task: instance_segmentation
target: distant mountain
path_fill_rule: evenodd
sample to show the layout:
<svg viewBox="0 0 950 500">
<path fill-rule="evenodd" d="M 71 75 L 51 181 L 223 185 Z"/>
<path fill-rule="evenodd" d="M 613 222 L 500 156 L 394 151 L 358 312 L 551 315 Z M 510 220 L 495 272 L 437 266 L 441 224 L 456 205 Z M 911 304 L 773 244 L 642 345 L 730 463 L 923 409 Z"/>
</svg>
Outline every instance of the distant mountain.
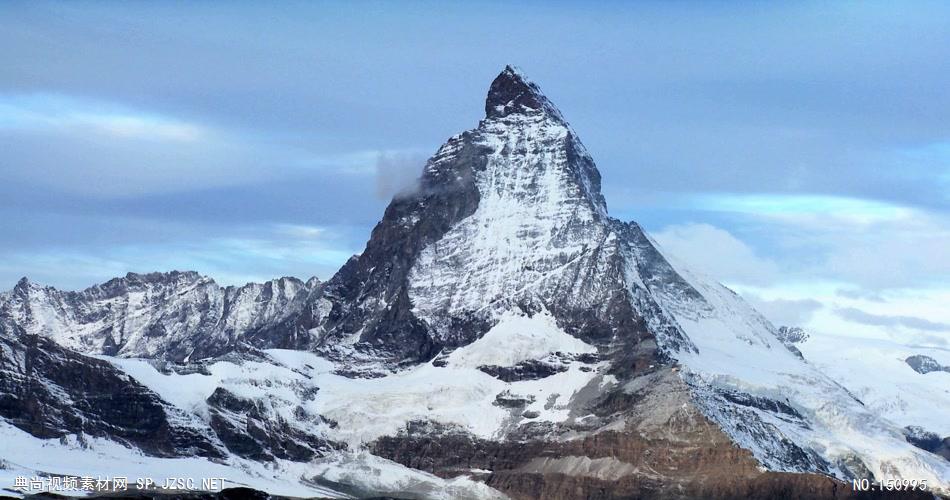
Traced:
<svg viewBox="0 0 950 500">
<path fill-rule="evenodd" d="M 309 346 L 307 337 L 298 338 L 298 332 L 283 325 L 310 307 L 319 307 L 320 282 L 316 278 L 303 282 L 295 278 L 280 278 L 261 284 L 252 283 L 241 287 L 223 287 L 196 272 L 175 272 L 166 273 L 130 274 L 78 292 L 62 291 L 36 284 L 24 278 L 0 302 L 0 318 L 7 318 L 30 334 L 45 336 L 68 348 L 88 354 L 159 359 L 180 362 L 225 354 L 241 343 L 255 344 L 260 347 L 296 348 Z"/>
<path fill-rule="evenodd" d="M 237 484 L 284 495 L 338 497 L 457 498 L 841 498 L 857 495 L 843 482 L 856 478 L 915 478 L 950 493 L 950 461 L 908 442 L 904 428 L 872 409 L 796 352 L 793 345 L 807 339 L 803 332 L 777 329 L 732 291 L 689 270 L 665 252 L 636 224 L 609 217 L 594 162 L 563 116 L 535 84 L 509 66 L 490 84 L 484 117 L 474 129 L 450 138 L 426 164 L 416 190 L 395 197 L 364 248 L 326 283 L 285 278 L 260 285 L 223 288 L 193 273 L 130 275 L 81 292 L 61 292 L 22 281 L 0 301 L 7 347 L 1 356 L 4 380 L 52 378 L 59 368 L 21 362 L 16 345 L 43 340 L 43 351 L 108 372 L 109 383 L 93 384 L 115 401 L 124 390 L 148 401 L 174 434 L 199 429 L 193 452 L 176 445 L 156 450 L 149 435 L 135 441 L 102 425 L 92 429 L 54 423 L 66 404 L 30 409 L 23 404 L 4 406 L 2 437 L 20 445 L 0 451 L 12 470 L 58 471 L 97 452 L 96 467 L 130 471 L 169 470 L 168 456 L 188 455 L 188 471 L 216 470 Z M 112 407 L 82 389 L 89 374 L 77 368 L 72 381 L 50 383 L 88 406 L 89 415 L 108 424 Z M 0 385 L 7 402 L 24 398 L 16 382 Z M 88 434 L 80 448 L 68 440 L 53 445 L 49 437 Z M 37 432 L 36 421 L 50 422 L 51 432 Z"/>
</svg>

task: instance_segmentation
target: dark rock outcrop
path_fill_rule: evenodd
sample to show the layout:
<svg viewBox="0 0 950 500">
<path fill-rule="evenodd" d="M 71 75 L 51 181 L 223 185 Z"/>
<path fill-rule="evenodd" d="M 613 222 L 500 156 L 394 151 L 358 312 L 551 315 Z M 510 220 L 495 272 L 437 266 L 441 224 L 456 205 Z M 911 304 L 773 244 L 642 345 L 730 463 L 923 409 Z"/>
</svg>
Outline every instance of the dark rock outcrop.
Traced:
<svg viewBox="0 0 950 500">
<path fill-rule="evenodd" d="M 448 478 L 464 475 L 477 478 L 515 499 L 566 499 L 584 498 L 607 499 L 649 498 L 668 499 L 760 499 L 929 498 L 921 492 L 883 494 L 852 491 L 849 485 L 824 475 L 765 472 L 748 451 L 738 448 L 720 429 L 684 400 L 687 390 L 671 376 L 659 376 L 655 385 L 625 400 L 619 411 L 626 423 L 623 429 L 586 433 L 571 425 L 561 426 L 539 435 L 526 425 L 506 439 L 497 441 L 477 438 L 459 429 L 426 422 L 413 422 L 397 435 L 381 438 L 373 444 L 372 452 L 408 466 Z M 664 408 L 656 408 L 660 390 L 670 390 L 672 403 Z M 610 405 L 616 398 L 604 397 L 596 405 Z M 557 439 L 561 433 L 571 435 L 572 439 Z"/>
<path fill-rule="evenodd" d="M 803 329 L 799 327 L 780 326 L 777 330 L 778 337 L 784 344 L 797 344 L 806 341 L 809 337 L 808 333 Z"/>
<path fill-rule="evenodd" d="M 924 355 L 912 355 L 905 359 L 905 361 L 912 369 L 921 374 L 925 374 L 939 371 L 950 372 L 950 366 L 945 366 L 941 365 L 932 357 Z"/>
<path fill-rule="evenodd" d="M 210 425 L 229 451 L 245 458 L 261 461 L 270 461 L 276 458 L 301 462 L 324 456 L 335 449 L 345 449 L 345 445 L 332 443 L 299 427 L 288 422 L 268 410 L 262 401 L 242 398 L 219 386 L 208 399 L 211 417 Z M 298 407 L 295 414 L 297 422 L 309 422 L 313 425 L 325 422 L 321 417 L 308 414 L 302 407 Z"/>
<path fill-rule="evenodd" d="M 781 326 L 777 328 L 777 336 L 784 346 L 791 352 L 801 359 L 805 359 L 801 351 L 796 345 L 805 342 L 809 336 L 805 330 L 799 327 Z"/>
<path fill-rule="evenodd" d="M 101 437 L 125 443 L 153 455 L 171 457 L 182 456 L 222 457 L 223 453 L 213 436 L 194 418 L 165 402 L 158 396 L 105 361 L 74 353 L 41 336 L 26 334 L 21 328 L 0 324 L 0 415 L 13 425 L 39 438 L 60 438 L 69 434 Z M 180 424 L 190 421 L 195 425 L 187 427 Z"/>
<path fill-rule="evenodd" d="M 907 441 L 917 447 L 938 455 L 950 461 L 950 436 L 942 437 L 935 433 L 918 426 L 909 426 L 904 428 L 904 434 Z"/>
<path fill-rule="evenodd" d="M 510 367 L 491 365 L 478 366 L 479 370 L 503 381 L 510 382 L 541 379 L 568 370 L 567 366 L 563 364 L 554 362 L 547 362 L 543 360 L 527 360 Z"/>
</svg>

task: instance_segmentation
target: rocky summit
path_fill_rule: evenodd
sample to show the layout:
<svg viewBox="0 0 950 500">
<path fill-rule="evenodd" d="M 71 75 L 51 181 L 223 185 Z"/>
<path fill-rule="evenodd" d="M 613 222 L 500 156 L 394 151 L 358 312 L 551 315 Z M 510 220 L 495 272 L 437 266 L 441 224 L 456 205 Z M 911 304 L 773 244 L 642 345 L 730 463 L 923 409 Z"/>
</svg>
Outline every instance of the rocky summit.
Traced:
<svg viewBox="0 0 950 500">
<path fill-rule="evenodd" d="M 89 473 L 144 477 L 174 473 L 227 478 L 229 486 L 254 488 L 277 495 L 329 498 L 847 498 L 871 495 L 850 490 L 853 479 L 917 478 L 943 494 L 950 492 L 950 463 L 929 444 L 939 438 L 896 426 L 807 361 L 791 344 L 803 338 L 801 330 L 777 329 L 731 290 L 685 267 L 657 245 L 637 223 L 612 219 L 600 189 L 600 174 L 580 138 L 537 84 L 509 65 L 490 83 L 484 117 L 475 128 L 452 137 L 428 160 L 415 187 L 394 197 L 364 248 L 327 281 L 287 279 L 227 288 L 195 273 L 131 274 L 79 292 L 64 292 L 23 280 L 0 298 L 0 443 L 0 481 L 16 475 Z"/>
</svg>

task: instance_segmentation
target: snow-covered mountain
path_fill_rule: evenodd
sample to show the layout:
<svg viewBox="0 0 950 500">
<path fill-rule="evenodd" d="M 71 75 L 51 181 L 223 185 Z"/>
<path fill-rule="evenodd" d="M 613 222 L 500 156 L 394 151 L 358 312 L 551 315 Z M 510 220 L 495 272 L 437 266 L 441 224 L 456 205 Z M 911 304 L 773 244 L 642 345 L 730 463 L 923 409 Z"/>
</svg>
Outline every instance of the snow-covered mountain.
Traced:
<svg viewBox="0 0 950 500">
<path fill-rule="evenodd" d="M 852 336 L 806 335 L 795 342 L 807 360 L 844 386 L 868 408 L 904 428 L 905 435 L 920 446 L 950 459 L 950 371 L 950 367 L 940 361 L 950 364 L 950 352 L 946 349 L 921 346 L 914 342 L 901 342 L 900 335 L 890 339 L 866 338 Z"/>
<path fill-rule="evenodd" d="M 680 265 L 635 224 L 610 218 L 593 160 L 557 108 L 519 71 L 508 66 L 492 83 L 478 127 L 450 138 L 426 164 L 417 188 L 394 198 L 364 249 L 326 283 L 286 279 L 227 289 L 193 273 L 132 275 L 80 292 L 61 292 L 22 281 L 0 300 L 0 334 L 5 341 L 0 362 L 1 434 L 20 448 L 0 450 L 10 470 L 66 471 L 62 456 L 88 456 L 68 436 L 82 436 L 84 450 L 99 450 L 98 460 L 132 472 L 173 467 L 169 461 L 206 456 L 235 482 L 283 494 L 336 497 L 385 495 L 409 498 L 624 498 L 845 497 L 853 493 L 836 480 L 901 478 L 926 480 L 931 487 L 950 493 L 950 461 L 910 443 L 902 426 L 867 405 L 788 345 L 794 343 L 729 289 Z M 83 371 L 68 381 L 56 380 L 57 362 L 67 360 L 109 372 L 110 383 L 97 386 L 110 397 L 87 398 L 89 414 L 106 422 L 113 411 L 97 401 L 119 401 L 130 387 L 156 406 L 149 414 L 169 421 L 165 428 L 203 435 L 202 453 L 177 446 L 160 452 L 102 427 L 55 426 L 51 433 L 38 433 L 32 422 L 69 405 L 23 413 L 19 380 L 28 380 L 82 402 Z M 58 360 L 39 367 L 28 360 L 42 355 Z M 43 345 L 24 357 L 20 344 Z"/>
<path fill-rule="evenodd" d="M 296 330 L 282 328 L 281 323 L 293 319 L 312 304 L 320 304 L 312 298 L 320 288 L 320 281 L 312 277 L 307 283 L 294 278 L 280 278 L 261 284 L 252 283 L 241 287 L 221 287 L 212 280 L 193 272 L 171 272 L 140 275 L 132 273 L 77 292 L 61 291 L 22 279 L 5 297 L 0 297 L 0 318 L 7 318 L 30 334 L 40 335 L 54 340 L 62 346 L 82 353 L 183 361 L 227 353 L 242 342 L 267 347 L 296 347 L 307 340 L 295 338 Z"/>
</svg>

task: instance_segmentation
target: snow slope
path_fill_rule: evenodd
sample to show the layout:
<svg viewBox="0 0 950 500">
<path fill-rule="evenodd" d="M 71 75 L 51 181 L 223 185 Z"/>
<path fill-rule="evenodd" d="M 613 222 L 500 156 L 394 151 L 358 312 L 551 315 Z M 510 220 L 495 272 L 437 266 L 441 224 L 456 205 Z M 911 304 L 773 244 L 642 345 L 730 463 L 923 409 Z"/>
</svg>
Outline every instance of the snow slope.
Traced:
<svg viewBox="0 0 950 500">
<path fill-rule="evenodd" d="M 922 354 L 932 357 L 942 364 L 950 366 L 950 352 L 941 349 L 907 345 L 893 340 L 847 337 L 814 333 L 804 342 L 797 345 L 808 360 L 826 374 L 846 387 L 870 409 L 901 426 L 919 426 L 942 437 L 950 436 L 950 373 L 939 371 L 922 374 L 913 370 L 904 360 L 910 356 Z"/>
<path fill-rule="evenodd" d="M 66 476 L 127 477 L 131 486 L 139 478 L 151 478 L 160 483 L 167 478 L 189 478 L 200 488 L 203 478 L 225 478 L 224 487 L 249 487 L 279 495 L 309 497 L 346 498 L 341 493 L 325 487 L 305 484 L 294 479 L 310 472 L 305 464 L 286 462 L 270 465 L 246 460 L 232 459 L 227 463 L 216 463 L 202 458 L 182 458 L 174 459 L 150 457 L 106 439 L 85 437 L 83 443 L 72 437 L 66 440 L 37 438 L 0 420 L 0 440 L 3 444 L 2 457 L 6 468 L 0 468 L 0 488 L 11 492 L 16 476 L 29 477 L 45 474 Z M 59 493 L 84 496 L 85 492 L 62 491 Z"/>
<path fill-rule="evenodd" d="M 281 496 L 309 498 L 345 499 L 368 495 L 408 495 L 440 500 L 465 499 L 500 500 L 507 497 L 483 484 L 464 477 L 447 480 L 362 452 L 342 454 L 309 463 L 283 461 L 264 463 L 234 458 L 222 463 L 196 458 L 167 459 L 150 457 L 105 439 L 87 438 L 81 443 L 73 439 L 64 441 L 39 439 L 0 421 L 0 441 L 4 444 L 3 465 L 0 469 L 0 493 L 22 497 L 22 493 L 13 488 L 17 477 L 42 477 L 46 475 L 104 478 L 123 477 L 128 479 L 130 488 L 140 479 L 150 478 L 160 485 L 168 478 L 189 481 L 200 491 L 205 478 L 223 478 L 222 488 L 247 487 Z M 84 491 L 58 490 L 60 494 L 77 497 L 87 495 Z M 327 484 L 345 486 L 347 491 L 340 491 Z"/>
<path fill-rule="evenodd" d="M 845 478 L 861 475 L 861 469 L 866 468 L 877 478 L 897 477 L 923 479 L 945 491 L 950 491 L 950 462 L 908 444 L 899 426 L 890 420 L 882 408 L 869 408 L 840 384 L 813 365 L 800 359 L 783 345 L 776 335 L 774 327 L 731 290 L 685 268 L 682 264 L 667 256 L 679 274 L 701 295 L 701 299 L 685 299 L 656 285 L 653 290 L 666 310 L 670 312 L 696 349 L 675 352 L 674 356 L 682 364 L 684 379 L 693 386 L 701 406 L 737 443 L 753 452 L 756 458 L 772 470 L 806 470 L 817 465 L 809 459 L 789 460 L 793 446 L 822 459 L 829 473 Z"/>
<path fill-rule="evenodd" d="M 327 437 L 357 447 L 382 436 L 395 434 L 411 421 L 425 420 L 454 425 L 485 438 L 497 437 L 511 412 L 492 404 L 498 394 L 506 391 L 535 398 L 527 409 L 539 412 L 538 421 L 562 421 L 568 418 L 570 398 L 588 384 L 610 384 L 612 379 L 598 375 L 596 368 L 601 365 L 572 362 L 566 371 L 538 380 L 503 382 L 477 369 L 482 360 L 494 359 L 493 364 L 504 363 L 504 358 L 490 358 L 498 346 L 521 345 L 525 350 L 511 350 L 508 354 L 512 365 L 523 358 L 555 351 L 590 352 L 590 347 L 561 331 L 545 315 L 525 316 L 506 315 L 506 321 L 493 331 L 491 340 L 498 343 L 477 342 L 452 352 L 448 366 L 423 364 L 380 378 L 350 378 L 335 374 L 336 364 L 310 352 L 290 350 L 267 350 L 273 362 L 246 361 L 239 364 L 226 361 L 215 362 L 207 367 L 209 375 L 161 373 L 149 361 L 103 357 L 176 406 L 206 419 L 209 413 L 207 400 L 219 386 L 243 398 L 268 402 L 275 414 L 292 423 L 298 421 L 294 411 L 299 404 L 308 411 L 345 424 L 334 428 L 327 426 L 321 430 Z M 301 401 L 299 393 L 315 388 L 317 393 L 308 401 Z M 541 347 L 529 343 L 542 334 L 551 334 Z M 584 372 L 582 367 L 595 368 Z"/>
<path fill-rule="evenodd" d="M 486 365 L 513 366 L 523 361 L 540 359 L 557 352 L 571 354 L 597 352 L 596 348 L 566 333 L 558 327 L 554 318 L 547 312 L 538 313 L 531 317 L 506 311 L 492 328 L 482 337 L 471 344 L 452 352 L 447 359 L 450 366 L 461 368 L 475 368 Z"/>
</svg>

